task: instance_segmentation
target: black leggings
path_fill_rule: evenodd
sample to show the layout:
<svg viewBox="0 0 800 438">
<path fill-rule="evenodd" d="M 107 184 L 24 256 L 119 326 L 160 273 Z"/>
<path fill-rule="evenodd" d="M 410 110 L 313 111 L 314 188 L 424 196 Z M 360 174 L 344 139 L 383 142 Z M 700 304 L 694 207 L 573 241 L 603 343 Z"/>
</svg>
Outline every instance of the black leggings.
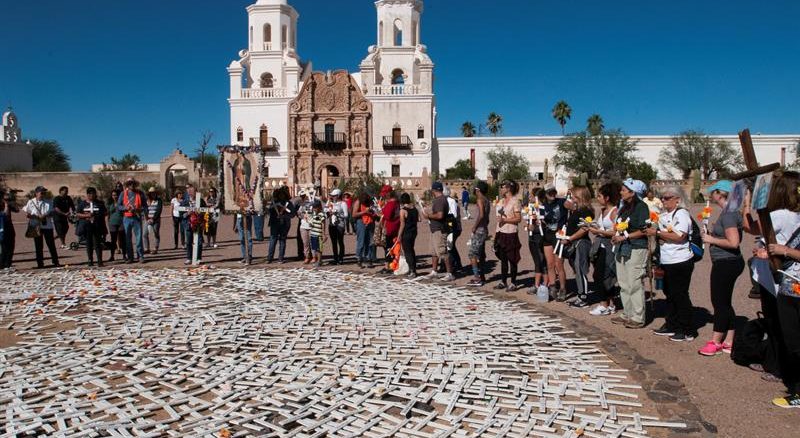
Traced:
<svg viewBox="0 0 800 438">
<path fill-rule="evenodd" d="M 691 259 L 680 263 L 661 265 L 664 272 L 663 281 L 663 290 L 670 307 L 666 316 L 666 323 L 670 328 L 680 330 L 687 334 L 694 334 L 694 327 L 692 323 L 693 309 L 689 291 L 691 281 L 691 277 L 694 269 L 694 263 Z"/>
<path fill-rule="evenodd" d="M 710 278 L 711 299 L 714 312 L 714 332 L 723 333 L 734 328 L 736 315 L 732 305 L 732 296 L 735 284 L 737 279 L 744 269 L 745 263 L 743 258 L 739 257 L 734 259 L 727 259 L 712 261 L 712 266 Z M 733 342 L 731 338 L 728 342 Z"/>
<path fill-rule="evenodd" d="M 507 280 L 510 274 L 511 284 L 516 283 L 518 268 L 518 264 L 510 262 L 503 251 L 499 251 L 497 255 L 500 262 L 501 268 L 501 282 L 507 284 L 508 284 Z"/>
<path fill-rule="evenodd" d="M 344 230 L 335 225 L 328 228 L 331 240 L 334 262 L 343 262 L 345 254 L 344 237 Z"/>
<path fill-rule="evenodd" d="M 402 237 L 401 242 L 403 253 L 411 273 L 416 273 L 416 264 L 415 241 L 417 236 L 416 233 L 404 233 Z"/>
<path fill-rule="evenodd" d="M 596 257 L 593 262 L 593 286 L 600 301 L 606 301 L 611 299 L 615 296 L 616 274 L 616 269 L 614 255 L 611 250 L 610 239 L 598 238 L 596 239 L 602 239 L 602 244 L 595 242 L 598 246 Z"/>
<path fill-rule="evenodd" d="M 181 232 L 182 225 L 182 221 L 180 217 L 176 217 L 172 216 L 173 226 L 173 237 L 174 247 L 177 248 L 179 240 L 182 246 L 185 246 L 185 237 L 183 232 Z"/>
<path fill-rule="evenodd" d="M 541 234 L 535 233 L 529 236 L 528 243 L 529 250 L 532 256 L 534 264 L 534 273 L 539 274 L 547 274 L 547 269 L 543 249 L 543 238 Z"/>
<path fill-rule="evenodd" d="M 791 297 L 784 295 L 779 295 L 777 299 L 777 309 L 784 341 L 786 348 L 786 355 L 785 366 L 782 370 L 782 376 L 790 393 L 795 394 L 800 394 L 800 298 Z"/>
</svg>

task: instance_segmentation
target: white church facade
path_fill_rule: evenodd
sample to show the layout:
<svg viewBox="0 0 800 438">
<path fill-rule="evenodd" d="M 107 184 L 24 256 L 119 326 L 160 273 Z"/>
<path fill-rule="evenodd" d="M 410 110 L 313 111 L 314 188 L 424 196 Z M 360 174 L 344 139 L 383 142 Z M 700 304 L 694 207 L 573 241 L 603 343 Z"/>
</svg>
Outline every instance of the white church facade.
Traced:
<svg viewBox="0 0 800 438">
<path fill-rule="evenodd" d="M 312 63 L 300 59 L 297 46 L 298 12 L 285 0 L 259 0 L 247 9 L 249 21 L 247 46 L 228 67 L 230 82 L 230 144 L 260 146 L 267 152 L 267 177 L 283 179 L 291 187 L 316 183 L 326 187 L 332 178 L 349 177 L 365 172 L 392 178 L 416 178 L 438 172 L 442 174 L 458 160 L 473 158 L 478 178 L 487 178 L 489 171 L 485 153 L 498 147 L 510 147 L 528 158 L 531 176 L 545 171 L 545 161 L 552 162 L 559 136 L 491 137 L 437 137 L 434 65 L 421 38 L 422 0 L 376 0 L 376 42 L 368 48 L 357 72 L 313 72 Z M 793 161 L 800 135 L 753 135 L 753 141 L 758 158 L 763 163 Z M 670 136 L 632 136 L 638 143 L 639 158 L 656 166 L 660 150 L 671 145 Z M 733 135 L 723 137 L 735 145 L 739 140 Z"/>
</svg>

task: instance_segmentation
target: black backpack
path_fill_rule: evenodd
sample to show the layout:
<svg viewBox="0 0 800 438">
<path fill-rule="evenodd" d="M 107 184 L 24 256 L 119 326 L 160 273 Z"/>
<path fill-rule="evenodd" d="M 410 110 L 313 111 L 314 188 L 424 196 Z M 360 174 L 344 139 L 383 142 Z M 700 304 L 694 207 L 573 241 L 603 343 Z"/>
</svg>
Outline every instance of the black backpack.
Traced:
<svg viewBox="0 0 800 438">
<path fill-rule="evenodd" d="M 763 364 L 767 358 L 770 345 L 767 339 L 769 335 L 769 327 L 761 312 L 757 312 L 757 318 L 749 321 L 743 325 L 743 327 L 735 332 L 731 354 L 731 358 L 736 365 L 744 366 L 748 366 L 755 363 L 759 364 Z"/>
</svg>

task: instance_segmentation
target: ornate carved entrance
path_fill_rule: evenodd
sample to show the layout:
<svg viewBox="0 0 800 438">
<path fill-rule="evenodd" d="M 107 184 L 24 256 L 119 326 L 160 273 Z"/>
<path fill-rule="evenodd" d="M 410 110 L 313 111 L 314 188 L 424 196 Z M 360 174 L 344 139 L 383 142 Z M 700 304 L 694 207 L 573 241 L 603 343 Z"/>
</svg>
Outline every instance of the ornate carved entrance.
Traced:
<svg viewBox="0 0 800 438">
<path fill-rule="evenodd" d="M 305 82 L 299 94 L 290 104 L 290 129 L 289 152 L 291 184 L 295 186 L 308 186 L 318 182 L 324 191 L 344 177 L 351 177 L 361 172 L 371 172 L 370 142 L 371 118 L 371 104 L 364 97 L 358 85 L 346 71 L 340 70 L 328 74 L 317 72 L 312 74 Z"/>
</svg>

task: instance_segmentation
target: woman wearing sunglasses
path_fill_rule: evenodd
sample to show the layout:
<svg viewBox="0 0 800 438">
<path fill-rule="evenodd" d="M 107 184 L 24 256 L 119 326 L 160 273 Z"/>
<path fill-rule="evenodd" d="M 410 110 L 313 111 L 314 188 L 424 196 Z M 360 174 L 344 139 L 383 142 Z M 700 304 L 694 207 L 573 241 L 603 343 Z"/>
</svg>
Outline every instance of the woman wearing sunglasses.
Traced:
<svg viewBox="0 0 800 438">
<path fill-rule="evenodd" d="M 657 225 L 646 230 L 648 236 L 655 236 L 659 242 L 660 267 L 664 270 L 663 288 L 669 307 L 664 324 L 652 332 L 659 336 L 668 336 L 670 340 L 677 342 L 692 341 L 697 335 L 692 320 L 693 309 L 689 289 L 694 268 L 693 253 L 690 247 L 689 238 L 692 228 L 692 219 L 685 205 L 686 196 L 680 187 L 670 186 L 661 190 L 661 202 L 663 206 Z"/>
</svg>

